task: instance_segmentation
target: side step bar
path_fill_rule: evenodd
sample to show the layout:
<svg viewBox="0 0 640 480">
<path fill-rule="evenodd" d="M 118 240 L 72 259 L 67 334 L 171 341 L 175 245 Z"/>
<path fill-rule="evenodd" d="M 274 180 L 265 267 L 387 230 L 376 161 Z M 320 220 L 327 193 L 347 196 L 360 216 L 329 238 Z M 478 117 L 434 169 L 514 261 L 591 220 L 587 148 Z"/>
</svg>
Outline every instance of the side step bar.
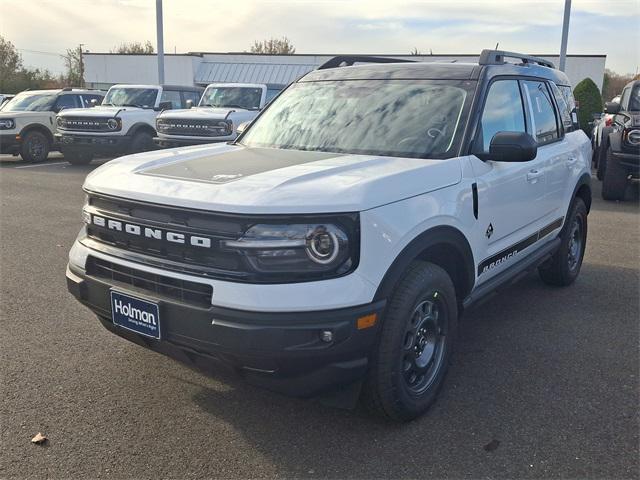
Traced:
<svg viewBox="0 0 640 480">
<path fill-rule="evenodd" d="M 472 291 L 463 301 L 463 307 L 466 309 L 473 305 L 478 304 L 486 300 L 499 290 L 511 285 L 521 279 L 547 260 L 551 258 L 560 245 L 561 239 L 557 237 L 526 257 L 510 267 L 500 274 L 475 288 Z"/>
</svg>

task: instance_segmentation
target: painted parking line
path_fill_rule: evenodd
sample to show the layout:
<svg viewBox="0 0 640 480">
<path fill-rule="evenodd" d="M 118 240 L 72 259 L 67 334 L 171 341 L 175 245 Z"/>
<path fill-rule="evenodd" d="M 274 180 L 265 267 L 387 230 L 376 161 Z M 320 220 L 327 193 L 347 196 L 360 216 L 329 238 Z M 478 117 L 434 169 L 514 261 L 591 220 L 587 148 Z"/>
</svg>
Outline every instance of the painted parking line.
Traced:
<svg viewBox="0 0 640 480">
<path fill-rule="evenodd" d="M 44 167 L 51 166 L 68 164 L 68 162 L 64 161 L 66 162 L 43 163 L 33 164 L 29 165 L 14 167 L 16 169 L 32 168 L 39 167 Z"/>
</svg>

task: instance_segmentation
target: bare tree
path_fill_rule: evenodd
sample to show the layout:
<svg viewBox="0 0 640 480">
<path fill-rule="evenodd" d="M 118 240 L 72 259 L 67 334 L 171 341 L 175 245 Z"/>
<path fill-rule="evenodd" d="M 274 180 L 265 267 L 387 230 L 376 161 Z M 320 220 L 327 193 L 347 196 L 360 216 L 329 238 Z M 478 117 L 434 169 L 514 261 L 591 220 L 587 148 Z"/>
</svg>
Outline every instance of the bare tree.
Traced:
<svg viewBox="0 0 640 480">
<path fill-rule="evenodd" d="M 268 54 L 295 54 L 295 48 L 288 38 L 285 36 L 280 39 L 276 38 L 272 38 L 261 41 L 255 41 L 250 50 L 251 53 Z"/>
<path fill-rule="evenodd" d="M 65 65 L 66 73 L 62 78 L 63 82 L 68 86 L 84 86 L 84 80 L 83 76 L 84 66 L 82 56 L 81 45 L 77 48 L 66 50 L 66 55 L 62 55 Z"/>
<path fill-rule="evenodd" d="M 124 42 L 116 46 L 110 50 L 110 53 L 127 54 L 151 54 L 155 52 L 154 46 L 151 41 L 148 40 L 143 43 L 141 42 Z"/>
<path fill-rule="evenodd" d="M 609 69 L 605 69 L 602 91 L 602 96 L 605 101 L 610 101 L 614 96 L 619 95 L 626 84 L 633 80 L 634 76 L 632 74 L 624 75 L 618 74 Z"/>
</svg>

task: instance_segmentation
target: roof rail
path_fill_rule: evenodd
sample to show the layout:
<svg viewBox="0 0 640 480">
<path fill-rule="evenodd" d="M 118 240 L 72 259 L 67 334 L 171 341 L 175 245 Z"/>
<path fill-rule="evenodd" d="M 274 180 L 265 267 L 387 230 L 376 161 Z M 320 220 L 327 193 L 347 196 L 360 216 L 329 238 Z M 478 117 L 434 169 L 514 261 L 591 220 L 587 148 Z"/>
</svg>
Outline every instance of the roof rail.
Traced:
<svg viewBox="0 0 640 480">
<path fill-rule="evenodd" d="M 320 70 L 354 65 L 356 63 L 413 63 L 413 60 L 391 58 L 387 57 L 341 55 L 340 55 L 332 58 L 317 68 Z"/>
<path fill-rule="evenodd" d="M 478 63 L 481 65 L 501 65 L 506 63 L 505 58 L 513 58 L 521 60 L 523 64 L 536 64 L 550 68 L 555 69 L 555 65 L 551 62 L 538 57 L 531 56 L 518 53 L 505 51 L 484 49 L 480 55 Z"/>
</svg>

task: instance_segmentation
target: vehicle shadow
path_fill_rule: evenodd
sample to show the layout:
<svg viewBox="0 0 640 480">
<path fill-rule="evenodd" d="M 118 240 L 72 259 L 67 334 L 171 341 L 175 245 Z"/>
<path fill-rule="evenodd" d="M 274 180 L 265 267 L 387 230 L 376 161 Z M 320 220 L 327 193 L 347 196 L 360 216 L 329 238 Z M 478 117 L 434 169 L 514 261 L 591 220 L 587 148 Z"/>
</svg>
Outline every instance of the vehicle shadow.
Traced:
<svg viewBox="0 0 640 480">
<path fill-rule="evenodd" d="M 618 453 L 633 443 L 628 422 L 635 410 L 638 381 L 632 366 L 638 364 L 638 290 L 640 283 L 637 269 L 604 267 L 587 263 L 579 280 L 571 288 L 559 289 L 546 286 L 533 274 L 490 301 L 465 314 L 456 353 L 440 397 L 426 416 L 406 424 L 395 424 L 370 417 L 362 411 L 350 412 L 326 407 L 310 401 L 291 399 L 260 390 L 229 378 L 230 389 L 225 392 L 201 387 L 192 399 L 204 412 L 233 426 L 249 444 L 268 459 L 280 475 L 298 477 L 361 478 L 436 477 L 510 477 L 528 475 L 548 476 L 560 470 L 571 476 L 623 476 Z M 577 452 L 596 457 L 567 472 L 567 455 Z M 627 305 L 626 316 L 610 319 L 612 290 L 617 300 Z M 637 358 L 623 364 L 611 351 L 627 352 Z M 534 463 L 544 459 L 546 470 L 533 470 Z M 631 379 L 632 389 L 623 390 L 621 384 Z M 604 443 L 595 438 L 612 438 Z M 584 408 L 596 404 L 604 408 Z M 603 318 L 610 323 L 603 329 Z"/>
</svg>

